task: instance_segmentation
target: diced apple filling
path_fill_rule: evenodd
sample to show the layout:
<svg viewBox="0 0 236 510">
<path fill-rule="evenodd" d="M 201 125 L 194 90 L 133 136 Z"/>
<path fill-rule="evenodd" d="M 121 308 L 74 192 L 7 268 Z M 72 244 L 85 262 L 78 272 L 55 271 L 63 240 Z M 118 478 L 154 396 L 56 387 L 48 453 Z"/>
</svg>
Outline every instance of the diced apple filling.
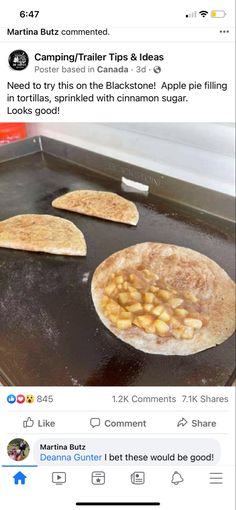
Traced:
<svg viewBox="0 0 236 510">
<path fill-rule="evenodd" d="M 167 290 L 163 289 L 160 289 L 158 292 L 158 297 L 159 297 L 164 301 L 168 301 L 172 296 L 171 292 Z"/>
<path fill-rule="evenodd" d="M 132 321 L 129 319 L 118 319 L 116 323 L 118 329 L 122 330 L 130 328 L 132 325 Z"/>
<path fill-rule="evenodd" d="M 161 314 L 163 311 L 164 313 L 164 307 L 163 305 L 159 305 L 155 307 L 152 311 L 152 313 L 156 316 L 162 315 Z"/>
<path fill-rule="evenodd" d="M 193 338 L 196 330 L 201 329 L 206 324 L 208 319 L 204 318 L 199 311 L 199 299 L 191 292 L 178 293 L 177 289 L 163 288 L 163 281 L 160 289 L 155 283 L 161 284 L 160 277 L 150 270 L 142 266 L 136 269 L 120 271 L 116 273 L 112 273 L 108 280 L 101 300 L 101 304 L 104 314 L 118 330 L 125 330 L 136 327 L 142 329 L 147 333 L 161 337 L 173 337 L 179 339 L 189 340 Z"/>
<path fill-rule="evenodd" d="M 184 320 L 184 324 L 187 326 L 191 327 L 195 329 L 201 329 L 202 325 L 202 321 L 198 319 L 190 318 L 188 318 Z"/>
<path fill-rule="evenodd" d="M 171 298 L 169 301 L 169 303 L 174 309 L 180 306 L 181 306 L 182 302 L 183 304 L 183 299 L 179 298 Z"/>
<path fill-rule="evenodd" d="M 167 332 L 168 334 L 170 327 L 169 329 L 169 325 L 164 322 L 163 320 L 157 319 L 154 324 L 157 332 L 160 336 L 166 335 Z"/>
<path fill-rule="evenodd" d="M 179 317 L 184 318 L 188 315 L 188 311 L 186 309 L 182 308 L 176 308 L 175 311 L 175 315 L 177 315 Z"/>
<path fill-rule="evenodd" d="M 145 292 L 144 295 L 144 299 L 145 303 L 150 304 L 152 304 L 154 302 L 155 298 L 155 294 L 150 292 Z"/>
<path fill-rule="evenodd" d="M 171 316 L 165 309 L 160 315 L 159 317 L 162 321 L 169 322 L 169 321 L 171 317 Z"/>
<path fill-rule="evenodd" d="M 127 306 L 126 307 L 127 310 L 131 312 L 139 312 L 143 310 L 143 307 L 141 303 L 134 303 L 134 304 Z"/>
</svg>

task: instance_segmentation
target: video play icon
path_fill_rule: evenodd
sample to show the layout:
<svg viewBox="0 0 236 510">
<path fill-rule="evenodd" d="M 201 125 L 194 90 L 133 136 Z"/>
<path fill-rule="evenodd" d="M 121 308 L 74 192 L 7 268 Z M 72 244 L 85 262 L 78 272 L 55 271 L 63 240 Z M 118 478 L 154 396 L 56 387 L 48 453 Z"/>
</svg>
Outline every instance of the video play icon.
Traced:
<svg viewBox="0 0 236 510">
<path fill-rule="evenodd" d="M 52 475 L 52 482 L 58 485 L 60 485 L 64 483 L 66 483 L 66 473 L 64 472 L 53 472 Z"/>
</svg>

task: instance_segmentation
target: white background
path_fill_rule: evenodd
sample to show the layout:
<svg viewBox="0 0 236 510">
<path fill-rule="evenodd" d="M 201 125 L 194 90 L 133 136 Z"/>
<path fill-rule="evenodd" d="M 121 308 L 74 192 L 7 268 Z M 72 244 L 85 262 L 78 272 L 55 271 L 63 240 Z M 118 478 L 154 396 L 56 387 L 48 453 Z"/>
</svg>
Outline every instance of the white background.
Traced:
<svg viewBox="0 0 236 510">
<path fill-rule="evenodd" d="M 166 1 L 161 5 L 157 0 L 112 2 L 107 0 L 81 2 L 69 0 L 65 2 L 38 2 L 26 0 L 20 6 L 18 1 L 12 0 L 1 7 L 0 47 L 1 69 L 0 94 L 0 122 L 42 122 L 42 134 L 53 134 L 61 139 L 74 141 L 95 150 L 99 145 L 101 152 L 156 170 L 195 182 L 200 174 L 201 184 L 232 194 L 232 129 L 226 125 L 198 129 L 197 125 L 191 130 L 182 126 L 181 122 L 217 122 L 226 123 L 234 121 L 234 51 L 232 42 L 233 1 L 210 0 L 193 2 L 189 7 L 189 1 Z M 48 53 L 54 50 L 58 53 L 68 51 L 73 52 L 79 46 L 80 51 L 107 51 L 113 49 L 122 53 L 133 51 L 157 53 L 164 53 L 165 59 L 162 72 L 156 80 L 175 81 L 204 81 L 209 80 L 229 82 L 228 93 L 217 92 L 197 95 L 188 103 L 180 103 L 176 105 L 150 104 L 84 104 L 75 106 L 71 103 L 63 109 L 60 117 L 8 116 L 6 112 L 6 81 L 12 80 L 25 82 L 29 80 L 50 81 L 56 75 L 33 75 L 33 58 L 36 51 Z M 13 471 L 0 469 L 0 506 L 5 510 L 29 510 L 45 508 L 63 510 L 74 509 L 74 501 L 81 497 L 101 500 L 114 497 L 144 500 L 151 496 L 162 500 L 162 510 L 196 510 L 221 509 L 234 510 L 233 492 L 234 480 L 233 466 L 234 440 L 233 434 L 234 410 L 232 402 L 224 414 L 223 435 L 216 431 L 217 438 L 221 442 L 227 461 L 218 467 L 224 471 L 224 485 L 215 487 L 208 484 L 209 467 L 183 469 L 184 483 L 176 487 L 170 484 L 173 467 L 147 469 L 147 485 L 133 488 L 130 483 L 130 467 L 114 468 L 108 484 L 95 490 L 90 484 L 91 468 L 68 470 L 68 484 L 57 488 L 51 484 L 51 467 L 31 472 L 25 487 L 14 487 L 12 479 Z M 101 38 L 47 39 L 20 37 L 6 37 L 6 27 L 31 28 L 41 26 L 49 27 L 91 28 L 108 26 L 111 31 L 110 42 Z M 65 411 L 67 405 L 73 410 L 78 404 L 81 410 L 111 409 L 106 400 L 109 388 L 74 388 L 70 396 L 65 394 L 73 389 L 63 389 L 52 390 L 58 392 L 64 427 L 66 417 L 69 428 L 72 421 L 71 415 Z M 18 412 L 9 417 L 7 405 L 3 406 L 8 389 L 1 389 L 0 452 L 2 462 L 7 461 L 5 448 L 11 432 L 22 433 Z M 10 52 L 20 47 L 29 53 L 30 64 L 27 70 L 17 73 L 9 69 L 8 60 Z M 203 9 L 225 9 L 228 15 L 222 20 L 213 20 L 208 17 L 186 20 L 185 12 Z M 54 125 L 50 128 L 44 123 L 67 122 L 92 122 L 120 123 L 115 127 L 104 125 L 71 125 L 67 128 Z M 20 9 L 38 9 L 42 12 L 36 20 L 19 18 Z M 204 388 L 209 393 L 233 396 L 233 390 L 229 388 Z M 174 394 L 184 391 L 179 388 L 171 389 L 149 388 L 144 390 L 149 394 L 170 391 Z M 167 125 L 159 126 L 161 122 L 180 123 L 179 127 Z M 186 408 L 179 407 L 178 412 L 192 412 L 191 405 Z M 213 415 L 217 407 L 208 405 L 207 412 Z M 229 34 L 219 35 L 220 28 L 229 30 Z M 114 75 L 118 82 L 128 75 Z M 191 392 L 202 393 L 203 389 L 191 388 Z M 99 74 L 99 81 L 112 79 Z M 32 125 L 32 133 L 38 133 L 38 126 Z M 148 76 L 153 82 L 154 76 L 150 70 Z M 139 124 L 144 123 L 155 122 L 155 126 Z M 139 75 L 131 75 L 133 82 Z M 22 413 L 22 421 L 29 411 Z M 129 149 L 133 144 L 135 155 Z M 153 437 L 164 434 L 158 431 Z M 134 390 L 125 388 L 126 393 Z"/>
<path fill-rule="evenodd" d="M 19 17 L 20 10 L 17 1 L 7 6 L 1 19 L 2 28 L 0 32 L 1 76 L 0 94 L 2 99 L 0 109 L 1 121 L 42 121 L 53 122 L 57 121 L 108 122 L 168 122 L 218 121 L 230 122 L 234 121 L 234 68 L 233 17 L 234 1 L 228 0 L 223 5 L 219 0 L 215 0 L 213 5 L 207 2 L 208 15 L 204 18 L 199 15 L 195 18 L 185 18 L 189 11 L 189 2 L 165 2 L 164 6 L 152 0 L 134 2 L 120 2 L 113 7 L 109 1 L 83 3 L 83 9 L 78 2 L 70 0 L 65 4 L 50 5 L 39 7 L 40 13 L 36 19 Z M 60 107 L 60 117 L 53 114 L 46 114 L 39 117 L 33 116 L 7 114 L 5 102 L 7 80 L 19 80 L 23 83 L 35 80 L 41 82 L 61 79 L 77 82 L 84 79 L 84 75 L 34 73 L 35 64 L 34 59 L 35 52 L 46 53 L 76 52 L 90 53 L 94 52 L 105 53 L 112 51 L 129 54 L 135 53 L 165 54 L 161 73 L 157 75 L 153 72 L 153 63 L 148 63 L 146 73 L 137 74 L 134 65 L 128 66 L 134 70 L 126 74 L 116 73 L 100 73 L 86 74 L 89 79 L 95 79 L 102 82 L 113 79 L 118 82 L 123 80 L 134 81 L 144 80 L 159 83 L 163 81 L 174 82 L 182 81 L 201 82 L 209 81 L 228 82 L 228 92 L 223 92 L 218 90 L 208 91 L 201 90 L 190 95 L 188 103 L 96 103 L 67 103 Z M 39 36 L 6 36 L 7 28 L 37 28 L 45 27 L 83 28 L 108 27 L 111 33 L 110 39 L 105 39 L 100 36 L 96 38 L 60 38 L 52 36 L 44 37 L 42 43 Z M 29 54 L 30 64 L 26 70 L 15 72 L 8 67 L 8 57 L 11 51 L 21 48 Z M 213 19 L 210 15 L 211 9 L 224 9 L 227 14 L 225 18 Z M 28 9 L 38 8 L 36 3 L 24 2 L 23 8 Z M 203 7 L 201 2 L 196 1 L 191 8 L 199 12 Z M 19 107 L 23 104 L 9 103 L 9 107 Z M 220 34 L 220 29 L 228 29 L 230 33 Z"/>
<path fill-rule="evenodd" d="M 172 465 L 158 466 L 130 465 L 120 466 L 114 465 L 70 466 L 54 463 L 48 466 L 21 470 L 28 476 L 25 486 L 14 486 L 12 478 L 20 468 L 20 462 L 16 463 L 16 468 L 2 468 L 0 501 L 4 510 L 15 510 L 19 500 L 24 502 L 22 509 L 27 510 L 46 508 L 64 510 L 73 510 L 75 501 L 161 501 L 161 508 L 165 510 L 177 509 L 188 510 L 190 505 L 192 510 L 209 509 L 222 510 L 227 500 L 227 510 L 234 510 L 233 492 L 234 432 L 233 420 L 234 414 L 234 392 L 233 388 L 184 388 L 137 388 L 43 388 L 3 388 L 1 394 L 1 405 L 3 417 L 0 425 L 2 439 L 0 449 L 2 464 L 12 464 L 6 453 L 6 444 L 14 437 L 23 437 L 30 443 L 31 452 L 24 464 L 37 464 L 34 448 L 38 440 L 44 444 L 49 437 L 55 444 L 64 439 L 77 438 L 82 445 L 85 437 L 98 438 L 110 438 L 115 443 L 116 439 L 130 437 L 130 430 L 108 429 L 104 432 L 104 427 L 92 429 L 89 423 L 91 417 L 103 417 L 128 420 L 143 419 L 144 413 L 151 427 L 146 430 L 136 430 L 132 437 L 137 439 L 140 446 L 149 432 L 149 438 L 155 440 L 163 438 L 190 439 L 209 438 L 218 440 L 221 450 L 221 457 L 218 463 L 214 465 L 197 466 L 193 464 L 189 466 Z M 54 395 L 54 403 L 8 404 L 5 399 L 9 393 L 18 393 L 38 395 Z M 23 421 L 29 415 L 35 420 L 53 416 L 57 424 L 55 432 L 45 429 L 23 429 Z M 159 403 L 131 403 L 131 395 L 155 397 L 176 397 L 176 403 L 167 402 Z M 228 397 L 228 402 L 191 403 L 182 401 L 182 395 L 197 395 L 198 399 L 204 394 L 211 398 Z M 105 485 L 100 487 L 91 485 L 91 473 L 95 470 L 105 470 L 107 481 Z M 146 472 L 146 483 L 142 486 L 133 486 L 130 481 L 130 474 L 136 470 Z M 67 484 L 60 486 L 54 486 L 51 481 L 52 471 L 67 472 Z M 216 420 L 216 428 L 191 428 L 191 419 Z M 223 485 L 209 485 L 209 473 L 213 472 L 223 472 Z M 177 486 L 170 483 L 175 469 L 182 474 L 185 481 Z M 130 403 L 113 402 L 112 395 L 129 395 Z M 183 428 L 178 428 L 177 423 L 183 416 L 190 422 Z M 156 422 L 155 431 L 151 424 Z M 63 424 L 63 432 L 59 423 Z M 164 422 L 169 424 L 163 427 Z"/>
</svg>

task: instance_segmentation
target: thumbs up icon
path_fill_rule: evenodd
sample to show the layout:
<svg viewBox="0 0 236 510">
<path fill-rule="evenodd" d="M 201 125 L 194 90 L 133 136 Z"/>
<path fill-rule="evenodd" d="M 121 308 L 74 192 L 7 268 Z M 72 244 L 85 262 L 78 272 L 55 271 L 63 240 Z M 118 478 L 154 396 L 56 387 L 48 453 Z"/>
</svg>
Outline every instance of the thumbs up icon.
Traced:
<svg viewBox="0 0 236 510">
<path fill-rule="evenodd" d="M 24 428 L 28 428 L 33 427 L 34 423 L 34 419 L 33 421 L 29 416 L 27 419 L 23 421 L 23 426 Z"/>
</svg>

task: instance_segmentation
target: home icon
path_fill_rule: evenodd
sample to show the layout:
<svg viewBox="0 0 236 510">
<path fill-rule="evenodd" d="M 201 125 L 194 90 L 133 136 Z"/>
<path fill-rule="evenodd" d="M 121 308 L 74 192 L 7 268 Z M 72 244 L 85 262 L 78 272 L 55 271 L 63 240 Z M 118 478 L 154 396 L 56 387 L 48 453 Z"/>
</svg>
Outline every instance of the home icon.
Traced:
<svg viewBox="0 0 236 510">
<path fill-rule="evenodd" d="M 22 485 L 26 484 L 25 483 L 25 479 L 27 478 L 26 475 L 24 475 L 20 470 L 18 473 L 13 476 L 14 482 L 14 484 L 18 485 L 20 483 Z"/>
</svg>

